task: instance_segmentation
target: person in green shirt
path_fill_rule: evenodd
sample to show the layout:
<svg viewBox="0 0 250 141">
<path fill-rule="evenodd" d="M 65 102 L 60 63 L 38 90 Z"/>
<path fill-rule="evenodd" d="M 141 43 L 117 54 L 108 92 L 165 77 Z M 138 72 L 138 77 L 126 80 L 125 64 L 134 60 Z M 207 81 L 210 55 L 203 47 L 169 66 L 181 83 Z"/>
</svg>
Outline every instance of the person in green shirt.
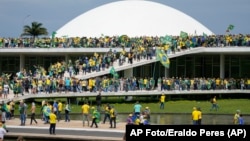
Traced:
<svg viewBox="0 0 250 141">
<path fill-rule="evenodd" d="M 98 111 L 95 107 L 92 107 L 92 123 L 90 127 L 93 127 L 94 123 L 96 127 L 97 129 L 98 127 L 98 125 L 97 125 L 100 115 Z"/>
</svg>

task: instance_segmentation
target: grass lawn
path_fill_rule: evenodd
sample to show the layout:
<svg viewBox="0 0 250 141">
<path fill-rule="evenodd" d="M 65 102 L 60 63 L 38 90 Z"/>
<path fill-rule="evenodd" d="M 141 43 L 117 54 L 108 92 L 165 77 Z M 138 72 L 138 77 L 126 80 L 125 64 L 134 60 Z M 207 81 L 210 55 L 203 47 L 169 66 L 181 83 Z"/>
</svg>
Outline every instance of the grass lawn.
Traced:
<svg viewBox="0 0 250 141">
<path fill-rule="evenodd" d="M 250 99 L 217 99 L 218 104 L 219 106 L 219 110 L 217 111 L 210 111 L 211 105 L 210 101 L 208 100 L 195 101 L 189 100 L 182 100 L 166 101 L 165 104 L 165 109 L 163 110 L 162 111 L 159 107 L 160 103 L 159 104 L 158 100 L 153 100 L 149 102 L 148 100 L 140 99 L 140 103 L 144 109 L 145 107 L 149 107 L 151 111 L 151 113 L 189 113 L 192 111 L 193 107 L 200 107 L 204 115 L 205 114 L 214 114 L 212 113 L 221 114 L 234 114 L 238 108 L 240 110 L 242 114 L 250 114 Z M 133 106 L 135 102 L 136 101 L 127 102 L 119 98 L 109 99 L 104 99 L 102 102 L 103 106 L 107 103 L 109 103 L 115 107 L 119 114 L 120 113 L 132 113 L 133 111 Z M 81 106 L 83 102 L 79 102 L 78 106 L 75 104 L 71 104 L 72 113 L 81 113 Z M 36 100 L 37 112 L 37 114 L 40 114 L 41 104 L 41 100 Z M 18 103 L 16 103 L 15 110 L 16 108 L 15 113 L 18 114 Z M 88 100 L 93 101 L 91 105 L 91 106 L 95 106 L 94 99 L 90 99 Z M 31 103 L 27 102 L 29 108 L 31 107 Z M 50 103 L 54 101 L 49 99 Z M 64 101 L 66 100 L 62 99 L 60 100 Z"/>
</svg>

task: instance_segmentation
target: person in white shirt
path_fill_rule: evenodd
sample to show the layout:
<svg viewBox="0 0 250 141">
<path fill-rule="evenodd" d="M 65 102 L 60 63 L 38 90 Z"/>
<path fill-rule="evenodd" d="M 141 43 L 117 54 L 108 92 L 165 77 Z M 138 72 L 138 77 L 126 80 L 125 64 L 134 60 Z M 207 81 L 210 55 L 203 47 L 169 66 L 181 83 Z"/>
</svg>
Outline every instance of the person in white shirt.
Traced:
<svg viewBox="0 0 250 141">
<path fill-rule="evenodd" d="M 0 141 L 3 141 L 4 140 L 4 136 L 7 132 L 6 131 L 3 127 L 2 122 L 0 122 Z"/>
<path fill-rule="evenodd" d="M 9 86 L 6 82 L 4 85 L 4 99 L 7 99 L 7 96 L 9 92 Z"/>
</svg>

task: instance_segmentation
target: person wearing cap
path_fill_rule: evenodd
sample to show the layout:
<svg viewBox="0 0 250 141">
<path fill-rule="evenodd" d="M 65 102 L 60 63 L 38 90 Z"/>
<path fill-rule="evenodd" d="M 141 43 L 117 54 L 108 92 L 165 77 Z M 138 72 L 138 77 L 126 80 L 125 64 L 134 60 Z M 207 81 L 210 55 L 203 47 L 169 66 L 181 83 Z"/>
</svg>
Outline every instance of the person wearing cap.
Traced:
<svg viewBox="0 0 250 141">
<path fill-rule="evenodd" d="M 235 115 L 234 113 L 233 124 L 238 125 L 239 124 L 240 110 L 236 110 L 236 111 Z"/>
<path fill-rule="evenodd" d="M 150 118 L 150 112 L 151 114 L 149 107 L 145 107 L 144 114 L 144 118 L 146 118 L 149 122 Z"/>
<path fill-rule="evenodd" d="M 136 117 L 134 123 L 136 125 L 140 125 L 141 121 L 140 119 L 140 115 L 136 115 Z"/>
<path fill-rule="evenodd" d="M 132 118 L 133 115 L 131 114 L 129 114 L 127 119 L 126 120 L 126 124 L 129 125 L 133 125 L 134 124 Z"/>
</svg>

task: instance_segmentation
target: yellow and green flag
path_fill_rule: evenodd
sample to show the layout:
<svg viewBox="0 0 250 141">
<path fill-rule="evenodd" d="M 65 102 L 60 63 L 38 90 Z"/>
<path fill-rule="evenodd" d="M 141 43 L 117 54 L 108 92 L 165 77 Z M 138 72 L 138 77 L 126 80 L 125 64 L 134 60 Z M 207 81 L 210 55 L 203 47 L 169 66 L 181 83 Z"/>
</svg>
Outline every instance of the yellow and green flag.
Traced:
<svg viewBox="0 0 250 141">
<path fill-rule="evenodd" d="M 119 76 L 114 67 L 112 66 L 110 70 L 110 74 L 112 74 L 114 78 L 118 78 Z"/>
<path fill-rule="evenodd" d="M 159 60 L 164 67 L 169 68 L 170 64 L 170 61 L 166 53 L 161 50 L 162 49 L 157 49 L 156 51 L 156 55 L 157 55 L 156 59 Z"/>
<path fill-rule="evenodd" d="M 180 37 L 183 39 L 187 39 L 188 37 L 188 33 L 187 33 L 183 31 L 180 32 Z"/>
<path fill-rule="evenodd" d="M 227 29 L 229 31 L 233 30 L 234 29 L 234 25 L 230 24 Z"/>
</svg>

